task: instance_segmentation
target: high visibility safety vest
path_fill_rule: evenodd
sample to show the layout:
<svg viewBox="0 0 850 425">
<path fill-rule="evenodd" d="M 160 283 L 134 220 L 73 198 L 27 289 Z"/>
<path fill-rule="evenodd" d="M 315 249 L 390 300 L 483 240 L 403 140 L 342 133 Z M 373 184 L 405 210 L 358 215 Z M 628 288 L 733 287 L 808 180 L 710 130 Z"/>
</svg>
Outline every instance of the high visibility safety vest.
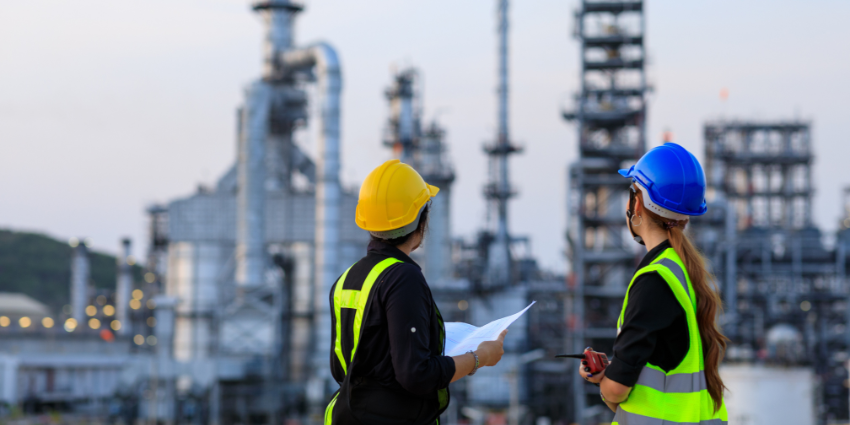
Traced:
<svg viewBox="0 0 850 425">
<path fill-rule="evenodd" d="M 324 425 L 333 425 L 338 414 L 353 417 L 357 423 L 356 416 L 350 407 L 351 373 L 356 360 L 355 356 L 361 336 L 365 315 L 372 299 L 372 289 L 381 274 L 391 266 L 403 261 L 393 258 L 387 258 L 375 265 L 362 283 L 358 282 L 346 282 L 351 266 L 340 278 L 333 289 L 333 301 L 335 320 L 335 339 L 333 343 L 333 353 L 338 359 L 345 373 L 345 377 L 339 389 L 333 396 L 325 411 L 324 420 Z M 343 337 L 346 333 L 342 330 L 342 309 L 351 309 L 355 311 L 352 334 L 353 342 L 345 341 Z M 438 390 L 437 397 L 439 404 L 439 413 L 443 413 L 449 402 L 448 388 Z M 440 328 L 440 351 L 444 351 L 445 343 L 445 329 L 441 314 L 437 308 L 436 313 Z M 344 289 L 346 287 L 359 289 Z"/>
<path fill-rule="evenodd" d="M 629 290 L 639 275 L 655 271 L 666 281 L 685 312 L 689 331 L 689 348 L 687 354 L 678 366 L 667 372 L 657 366 L 647 363 L 641 372 L 638 380 L 626 401 L 619 404 L 612 425 L 726 425 L 728 420 L 724 402 L 715 413 L 713 402 L 708 392 L 704 370 L 704 358 L 702 344 L 696 317 L 697 306 L 695 293 L 684 265 L 673 248 L 668 248 L 657 257 L 651 264 L 637 271 L 629 284 Z M 618 321 L 618 331 L 622 327 L 628 300 L 628 289 Z"/>
</svg>

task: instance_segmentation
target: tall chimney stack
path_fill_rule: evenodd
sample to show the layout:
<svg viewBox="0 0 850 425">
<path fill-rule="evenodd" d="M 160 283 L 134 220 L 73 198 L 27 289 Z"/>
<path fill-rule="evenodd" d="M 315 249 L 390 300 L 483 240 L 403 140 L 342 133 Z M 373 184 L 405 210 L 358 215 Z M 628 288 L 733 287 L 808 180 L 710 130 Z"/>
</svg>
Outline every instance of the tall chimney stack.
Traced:
<svg viewBox="0 0 850 425">
<path fill-rule="evenodd" d="M 73 251 L 71 265 L 71 296 L 72 316 L 80 326 L 84 323 L 86 318 L 85 309 L 89 300 L 88 291 L 88 283 L 90 279 L 90 266 L 87 246 L 82 239 L 73 238 L 70 242 Z"/>
<path fill-rule="evenodd" d="M 116 310 L 116 319 L 122 325 L 116 333 L 123 334 L 130 332 L 129 314 L 129 305 L 133 283 L 132 279 L 131 258 L 131 241 L 128 237 L 121 240 L 122 249 L 121 254 L 117 258 L 117 278 L 115 298 Z"/>
</svg>

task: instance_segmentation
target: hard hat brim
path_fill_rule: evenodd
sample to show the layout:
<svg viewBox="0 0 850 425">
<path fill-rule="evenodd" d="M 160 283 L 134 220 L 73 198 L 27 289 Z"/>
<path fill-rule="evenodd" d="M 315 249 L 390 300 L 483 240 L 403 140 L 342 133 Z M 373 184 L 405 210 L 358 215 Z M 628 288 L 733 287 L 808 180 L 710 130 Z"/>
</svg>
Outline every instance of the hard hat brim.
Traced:
<svg viewBox="0 0 850 425">
<path fill-rule="evenodd" d="M 641 177 L 647 178 L 644 174 L 635 170 L 636 166 L 634 165 L 627 169 L 621 169 L 617 171 L 623 177 L 632 179 L 632 181 L 638 184 L 648 196 L 644 198 L 644 203 L 650 202 L 654 208 L 649 208 L 663 216 L 668 218 L 683 219 L 679 217 L 699 216 L 705 214 L 707 210 L 705 202 L 700 211 L 684 211 L 679 209 L 673 208 L 665 203 L 663 199 L 655 199 L 652 191 L 646 190 L 648 187 L 652 186 L 652 182 L 647 183 Z M 663 209 L 666 213 L 659 213 L 655 208 Z"/>
</svg>

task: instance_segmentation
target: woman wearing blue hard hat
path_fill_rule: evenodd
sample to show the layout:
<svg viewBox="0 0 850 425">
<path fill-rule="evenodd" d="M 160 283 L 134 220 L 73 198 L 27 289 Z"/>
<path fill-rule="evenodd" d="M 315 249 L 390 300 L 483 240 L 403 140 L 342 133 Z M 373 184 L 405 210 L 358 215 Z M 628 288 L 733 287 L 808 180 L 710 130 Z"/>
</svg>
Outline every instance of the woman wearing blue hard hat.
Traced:
<svg viewBox="0 0 850 425">
<path fill-rule="evenodd" d="M 617 325 L 618 332 L 610 365 L 596 376 L 580 370 L 582 378 L 600 385 L 602 399 L 615 413 L 613 424 L 727 424 L 727 414 L 723 399 L 724 386 L 717 369 L 726 346 L 726 339 L 715 322 L 721 303 L 701 255 L 684 232 L 690 217 L 706 213 L 704 172 L 696 158 L 680 145 L 668 143 L 648 151 L 632 168 L 618 172 L 632 182 L 626 218 L 629 229 L 636 242 L 646 246 L 647 252 L 630 281 Z"/>
</svg>

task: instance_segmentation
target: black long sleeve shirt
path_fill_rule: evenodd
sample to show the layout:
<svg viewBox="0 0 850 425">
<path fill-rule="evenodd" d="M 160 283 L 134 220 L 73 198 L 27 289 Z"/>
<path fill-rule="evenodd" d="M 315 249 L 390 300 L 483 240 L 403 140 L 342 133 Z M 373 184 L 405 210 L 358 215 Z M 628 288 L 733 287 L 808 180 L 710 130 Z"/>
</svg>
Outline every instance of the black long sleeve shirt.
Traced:
<svg viewBox="0 0 850 425">
<path fill-rule="evenodd" d="M 605 377 L 628 387 L 634 387 L 643 368 L 648 362 L 666 371 L 672 370 L 683 361 L 689 348 L 689 333 L 685 312 L 667 283 L 658 273 L 650 272 L 639 276 L 631 287 L 622 326 L 614 344 L 612 360 L 605 373 Z M 638 266 L 638 270 L 650 264 L 665 250 L 671 247 L 669 241 L 664 241 L 646 254 Z"/>
<path fill-rule="evenodd" d="M 364 421 L 371 417 L 371 423 L 382 423 L 384 418 L 410 419 L 422 417 L 439 410 L 436 396 L 438 389 L 447 388 L 455 372 L 453 358 L 443 355 L 441 348 L 441 326 L 437 317 L 436 306 L 429 287 L 418 264 L 394 246 L 373 241 L 369 244 L 367 255 L 349 271 L 349 278 L 366 275 L 376 263 L 390 257 L 403 261 L 388 268 L 374 285 L 372 291 L 373 300 L 366 312 L 352 376 L 351 404 Z M 335 354 L 330 352 L 333 378 L 340 384 L 346 375 Z M 333 289 L 329 300 L 333 312 Z M 334 339 L 336 326 L 334 317 L 332 325 Z"/>
</svg>

